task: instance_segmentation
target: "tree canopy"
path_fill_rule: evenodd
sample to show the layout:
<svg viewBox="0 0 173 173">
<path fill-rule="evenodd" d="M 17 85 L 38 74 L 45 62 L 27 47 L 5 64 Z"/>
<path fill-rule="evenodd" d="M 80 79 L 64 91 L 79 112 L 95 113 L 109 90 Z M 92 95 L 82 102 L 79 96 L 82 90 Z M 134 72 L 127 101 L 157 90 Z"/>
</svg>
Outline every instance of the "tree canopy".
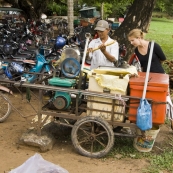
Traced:
<svg viewBox="0 0 173 173">
<path fill-rule="evenodd" d="M 48 8 L 48 4 L 55 2 L 59 4 L 61 4 L 66 3 L 60 0 L 43 0 L 45 1 L 41 0 L 2 0 L 5 2 L 12 4 L 13 7 L 20 8 L 25 12 L 27 17 L 30 18 L 39 18 L 41 14 L 42 13 L 43 13 L 47 12 Z"/>
</svg>

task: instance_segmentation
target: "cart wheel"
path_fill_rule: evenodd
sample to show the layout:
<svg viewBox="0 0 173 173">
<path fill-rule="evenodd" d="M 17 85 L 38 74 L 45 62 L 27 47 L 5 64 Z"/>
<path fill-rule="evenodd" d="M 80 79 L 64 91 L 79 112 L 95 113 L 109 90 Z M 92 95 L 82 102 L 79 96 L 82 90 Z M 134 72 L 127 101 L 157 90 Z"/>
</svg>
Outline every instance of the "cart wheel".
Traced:
<svg viewBox="0 0 173 173">
<path fill-rule="evenodd" d="M 4 122 L 9 116 L 11 112 L 11 106 L 9 102 L 9 100 L 5 95 L 1 94 L 0 95 L 0 104 L 1 102 L 0 107 L 0 123 Z"/>
<path fill-rule="evenodd" d="M 95 158 L 99 158 L 104 156 L 110 151 L 114 144 L 114 134 L 112 128 L 109 124 L 109 123 L 102 119 L 98 117 L 89 116 L 85 116 L 87 117 L 82 118 L 76 122 L 72 129 L 71 137 L 72 141 L 73 144 L 76 150 L 82 155 L 89 157 Z"/>
</svg>

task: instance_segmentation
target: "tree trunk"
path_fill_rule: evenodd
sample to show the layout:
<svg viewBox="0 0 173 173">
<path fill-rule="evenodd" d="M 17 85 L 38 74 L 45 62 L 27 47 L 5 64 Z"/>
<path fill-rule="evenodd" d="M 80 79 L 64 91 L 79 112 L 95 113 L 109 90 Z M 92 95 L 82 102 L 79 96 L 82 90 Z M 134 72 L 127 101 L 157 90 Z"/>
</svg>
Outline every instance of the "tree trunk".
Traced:
<svg viewBox="0 0 173 173">
<path fill-rule="evenodd" d="M 70 36 L 74 35 L 74 22 L 73 24 L 74 19 L 74 15 L 73 4 L 73 0 L 69 0 L 67 1 L 68 3 L 68 22 L 69 36 Z"/>
<path fill-rule="evenodd" d="M 127 36 L 129 32 L 133 29 L 138 28 L 142 30 L 143 32 L 147 32 L 149 28 L 148 29 L 149 25 L 152 15 L 152 13 L 155 3 L 156 0 L 149 0 L 151 1 L 143 0 L 134 0 L 134 1 L 127 14 L 124 20 L 120 26 L 116 29 L 114 34 L 113 36 L 119 43 L 120 44 L 125 44 L 127 49 L 128 50 L 127 55 L 125 58 L 126 61 L 132 53 L 133 52 L 133 48 L 128 40 Z"/>
</svg>

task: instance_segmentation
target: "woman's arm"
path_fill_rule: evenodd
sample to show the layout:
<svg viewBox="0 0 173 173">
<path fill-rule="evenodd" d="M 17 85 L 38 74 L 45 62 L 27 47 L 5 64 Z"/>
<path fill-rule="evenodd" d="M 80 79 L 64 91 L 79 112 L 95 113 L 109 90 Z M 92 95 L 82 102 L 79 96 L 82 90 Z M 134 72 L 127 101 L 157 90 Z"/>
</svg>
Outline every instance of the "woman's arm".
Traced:
<svg viewBox="0 0 173 173">
<path fill-rule="evenodd" d="M 165 61 L 166 59 L 166 57 L 162 49 L 159 44 L 155 43 L 154 45 L 154 49 L 155 55 L 156 53 L 158 57 L 161 62 Z"/>
</svg>

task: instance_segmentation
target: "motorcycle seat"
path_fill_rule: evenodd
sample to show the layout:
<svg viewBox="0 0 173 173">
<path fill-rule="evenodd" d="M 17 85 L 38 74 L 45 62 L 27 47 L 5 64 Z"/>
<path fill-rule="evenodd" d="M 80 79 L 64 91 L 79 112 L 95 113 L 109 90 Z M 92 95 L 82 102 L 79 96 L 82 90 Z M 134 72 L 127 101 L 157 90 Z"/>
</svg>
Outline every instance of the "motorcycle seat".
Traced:
<svg viewBox="0 0 173 173">
<path fill-rule="evenodd" d="M 28 50 L 23 50 L 19 49 L 18 51 L 19 55 L 24 55 L 22 56 L 26 55 L 30 57 L 35 57 L 36 56 L 36 52 Z"/>
<path fill-rule="evenodd" d="M 17 59 L 24 60 L 32 58 L 30 57 L 32 56 L 24 55 L 20 55 L 16 54 L 18 55 L 12 55 L 12 58 Z"/>
</svg>

